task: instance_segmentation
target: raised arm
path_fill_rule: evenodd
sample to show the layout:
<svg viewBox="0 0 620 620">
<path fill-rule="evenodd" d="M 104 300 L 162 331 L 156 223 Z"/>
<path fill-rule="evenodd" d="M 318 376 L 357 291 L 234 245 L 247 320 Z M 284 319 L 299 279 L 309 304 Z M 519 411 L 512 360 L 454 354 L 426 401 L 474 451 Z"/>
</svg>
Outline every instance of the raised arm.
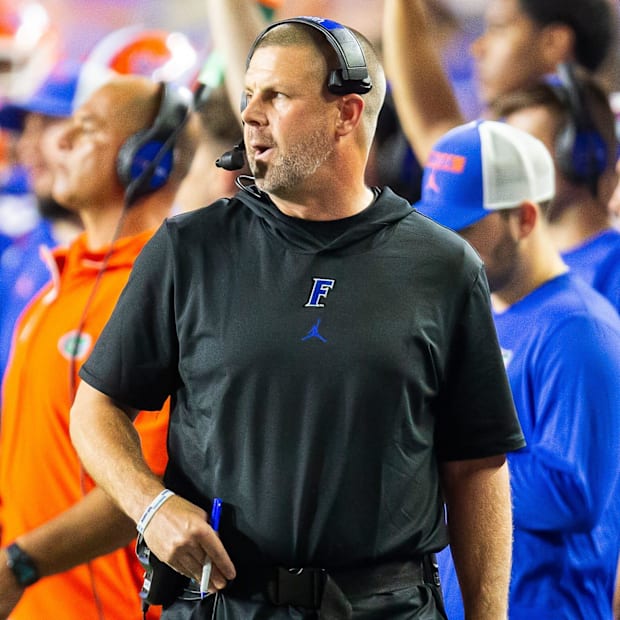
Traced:
<svg viewBox="0 0 620 620">
<path fill-rule="evenodd" d="M 116 501 L 123 511 L 137 524 L 145 510 L 164 488 L 160 479 L 151 471 L 142 455 L 139 436 L 132 423 L 137 411 L 121 406 L 82 380 L 71 411 L 71 437 L 75 447 L 87 470 L 102 488 Z M 210 557 L 214 567 L 211 580 L 214 587 L 221 588 L 235 575 L 234 567 L 219 538 L 207 523 L 205 511 L 175 494 L 156 511 L 145 532 L 145 541 L 157 557 L 181 573 L 199 580 L 206 553 Z"/>
<path fill-rule="evenodd" d="M 466 618 L 475 618 L 479 620 L 501 620 L 507 617 L 508 588 L 511 569 L 512 528 L 509 477 L 504 455 L 493 457 L 464 461 L 447 462 L 442 465 L 442 484 L 448 511 L 448 523 L 451 551 L 461 590 Z"/>
<path fill-rule="evenodd" d="M 250 47 L 256 37 L 266 25 L 265 19 L 256 0 L 206 0 L 207 16 L 211 35 L 215 48 L 226 62 L 225 71 L 227 92 L 233 109 L 238 112 L 241 95 L 243 91 L 246 59 Z"/>
<path fill-rule="evenodd" d="M 382 42 L 385 67 L 402 129 L 420 162 L 425 163 L 434 143 L 448 130 L 464 122 L 455 95 L 441 64 L 424 0 L 385 0 Z"/>
</svg>

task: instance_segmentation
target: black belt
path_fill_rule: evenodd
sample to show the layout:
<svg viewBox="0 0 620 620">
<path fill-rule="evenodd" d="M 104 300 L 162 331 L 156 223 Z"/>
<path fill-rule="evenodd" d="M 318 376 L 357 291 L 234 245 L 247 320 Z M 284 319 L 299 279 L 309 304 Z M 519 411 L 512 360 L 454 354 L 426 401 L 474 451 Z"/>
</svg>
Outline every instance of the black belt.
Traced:
<svg viewBox="0 0 620 620">
<path fill-rule="evenodd" d="M 352 611 L 350 600 L 373 593 L 391 591 L 417 584 L 429 583 L 439 587 L 439 577 L 436 560 L 434 554 L 430 554 L 419 560 L 397 561 L 387 562 L 371 566 L 341 570 L 329 570 L 313 568 L 290 569 L 279 567 L 256 567 L 239 570 L 236 578 L 228 584 L 223 593 L 240 598 L 247 598 L 260 593 L 274 605 L 303 607 L 318 610 L 321 620 L 340 620 L 351 618 Z"/>
</svg>

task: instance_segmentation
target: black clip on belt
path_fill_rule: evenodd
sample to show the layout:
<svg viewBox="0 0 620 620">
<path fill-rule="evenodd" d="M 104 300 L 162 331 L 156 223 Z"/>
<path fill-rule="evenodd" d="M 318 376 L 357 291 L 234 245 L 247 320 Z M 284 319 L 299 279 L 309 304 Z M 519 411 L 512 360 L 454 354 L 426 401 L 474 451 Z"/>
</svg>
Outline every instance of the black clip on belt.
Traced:
<svg viewBox="0 0 620 620">
<path fill-rule="evenodd" d="M 326 580 L 326 573 L 323 569 L 305 568 L 300 569 L 277 567 L 274 576 L 267 584 L 267 591 L 268 597 L 274 605 L 283 606 L 291 605 L 319 609 Z"/>
<path fill-rule="evenodd" d="M 429 554 L 422 560 L 388 562 L 376 566 L 345 570 L 327 571 L 323 569 L 315 568 L 290 569 L 279 567 L 268 569 L 260 575 L 251 572 L 252 577 L 246 573 L 245 579 L 239 575 L 227 588 L 231 595 L 241 596 L 252 591 L 262 591 L 271 603 L 278 606 L 293 606 L 319 610 L 320 620 L 330 620 L 351 618 L 352 610 L 349 599 L 364 596 L 374 592 L 382 592 L 391 591 L 423 582 L 439 585 L 437 565 L 434 554 Z"/>
</svg>

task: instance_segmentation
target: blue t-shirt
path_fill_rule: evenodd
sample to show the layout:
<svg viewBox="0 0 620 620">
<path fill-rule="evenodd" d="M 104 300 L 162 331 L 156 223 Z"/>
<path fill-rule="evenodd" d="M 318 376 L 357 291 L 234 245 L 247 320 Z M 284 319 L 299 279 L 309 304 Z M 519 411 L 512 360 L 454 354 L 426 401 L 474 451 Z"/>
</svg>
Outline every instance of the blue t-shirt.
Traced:
<svg viewBox="0 0 620 620">
<path fill-rule="evenodd" d="M 609 229 L 592 238 L 573 250 L 562 254 L 563 259 L 573 272 L 579 275 L 596 290 L 609 299 L 616 309 L 620 313 L 620 231 L 613 229 Z"/>
<path fill-rule="evenodd" d="M 0 305 L 0 383 L 3 377 L 10 353 L 14 329 L 18 319 L 25 307 L 34 296 L 50 279 L 50 271 L 40 255 L 40 247 L 44 245 L 52 249 L 58 244 L 53 236 L 51 226 L 47 220 L 41 219 L 35 228 L 11 241 L 0 254 L 0 297 L 2 301 Z"/>
<path fill-rule="evenodd" d="M 565 274 L 548 282 L 504 312 L 494 316 L 516 407 L 527 443 L 525 448 L 508 455 L 513 497 L 514 540 L 510 603 L 510 620 L 556 620 L 582 618 L 590 620 L 612 620 L 611 604 L 620 536 L 620 500 L 618 456 L 620 450 L 620 320 L 609 303 L 574 274 Z M 460 595 L 449 553 L 444 551 L 439 558 L 449 620 L 463 618 Z"/>
</svg>

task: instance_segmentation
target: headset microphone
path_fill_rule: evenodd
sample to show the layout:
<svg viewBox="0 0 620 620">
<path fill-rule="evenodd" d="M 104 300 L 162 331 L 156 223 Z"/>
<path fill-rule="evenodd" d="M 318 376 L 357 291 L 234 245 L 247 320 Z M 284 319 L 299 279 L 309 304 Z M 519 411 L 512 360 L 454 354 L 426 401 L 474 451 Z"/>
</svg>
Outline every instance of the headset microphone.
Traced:
<svg viewBox="0 0 620 620">
<path fill-rule="evenodd" d="M 245 165 L 245 146 L 243 140 L 234 146 L 232 150 L 226 152 L 219 157 L 215 162 L 216 166 L 229 171 L 241 170 Z"/>
</svg>

